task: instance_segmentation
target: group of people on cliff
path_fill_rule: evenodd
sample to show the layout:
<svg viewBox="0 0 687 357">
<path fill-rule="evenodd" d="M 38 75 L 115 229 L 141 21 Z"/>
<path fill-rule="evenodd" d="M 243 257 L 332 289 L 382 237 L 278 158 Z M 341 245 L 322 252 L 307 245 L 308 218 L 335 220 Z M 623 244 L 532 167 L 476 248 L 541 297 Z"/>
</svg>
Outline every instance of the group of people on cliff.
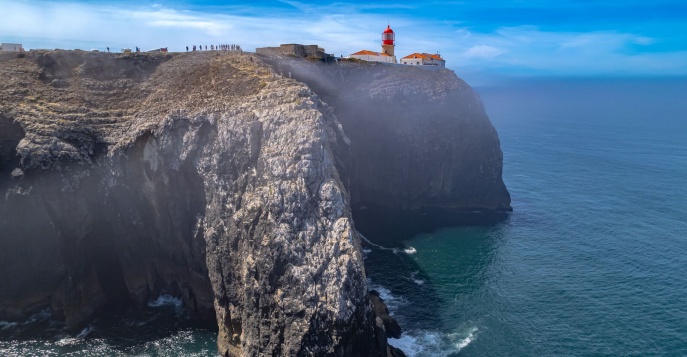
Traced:
<svg viewBox="0 0 687 357">
<path fill-rule="evenodd" d="M 239 45 L 235 44 L 223 44 L 219 45 L 210 45 L 210 50 L 221 50 L 242 51 L 241 47 Z M 201 51 L 205 50 L 205 51 L 209 50 L 207 45 L 202 46 L 204 45 L 195 46 L 197 45 L 192 45 L 192 51 Z M 189 46 L 186 46 L 186 50 L 188 53 L 189 49 Z"/>
</svg>

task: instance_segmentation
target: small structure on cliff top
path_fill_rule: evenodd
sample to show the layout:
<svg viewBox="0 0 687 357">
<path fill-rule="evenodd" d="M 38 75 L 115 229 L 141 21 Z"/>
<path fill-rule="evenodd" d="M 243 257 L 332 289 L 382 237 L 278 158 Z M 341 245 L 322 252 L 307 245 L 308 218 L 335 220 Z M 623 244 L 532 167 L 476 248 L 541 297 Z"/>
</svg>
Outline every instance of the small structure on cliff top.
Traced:
<svg viewBox="0 0 687 357">
<path fill-rule="evenodd" d="M 23 52 L 24 50 L 22 44 L 10 43 L 0 43 L 0 52 Z"/>
<path fill-rule="evenodd" d="M 168 48 L 166 47 L 162 48 L 160 48 L 152 49 L 145 52 L 149 53 L 166 53 L 168 52 Z"/>
<path fill-rule="evenodd" d="M 445 66 L 445 60 L 441 58 L 439 54 L 418 53 L 414 53 L 401 58 L 401 64 L 408 65 L 430 66 L 434 66 L 442 68 L 446 67 Z"/>
<path fill-rule="evenodd" d="M 333 60 L 333 55 L 325 53 L 325 50 L 317 45 L 288 44 L 282 44 L 278 47 L 268 47 L 256 48 L 256 52 L 259 54 L 268 55 L 288 55 L 306 58 L 314 58 L 326 61 L 329 60 Z"/>
<path fill-rule="evenodd" d="M 389 63 L 397 63 L 395 55 L 395 34 L 388 24 L 388 27 L 382 33 L 382 52 L 377 52 L 366 50 L 359 51 L 350 55 L 350 57 L 366 61 Z"/>
</svg>

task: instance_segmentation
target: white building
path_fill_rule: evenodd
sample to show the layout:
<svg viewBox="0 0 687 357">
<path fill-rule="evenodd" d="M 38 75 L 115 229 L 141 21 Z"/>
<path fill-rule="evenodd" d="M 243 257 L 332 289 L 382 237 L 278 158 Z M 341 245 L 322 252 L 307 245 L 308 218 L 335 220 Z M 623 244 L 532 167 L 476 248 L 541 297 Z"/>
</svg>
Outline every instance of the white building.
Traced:
<svg viewBox="0 0 687 357">
<path fill-rule="evenodd" d="M 395 34 L 389 25 L 382 33 L 382 51 L 378 52 L 366 50 L 362 50 L 350 55 L 350 57 L 366 61 L 389 63 L 398 63 L 394 53 L 395 45 Z"/>
<path fill-rule="evenodd" d="M 24 50 L 22 44 L 8 43 L 0 43 L 0 52 L 23 52 Z"/>
<path fill-rule="evenodd" d="M 391 63 L 397 63 L 395 56 L 391 56 L 385 53 L 381 52 L 377 52 L 366 50 L 362 50 L 357 52 L 350 55 L 350 57 L 366 61 L 376 62 Z"/>
<path fill-rule="evenodd" d="M 441 68 L 445 67 L 445 60 L 441 58 L 439 54 L 417 53 L 413 53 L 413 54 L 403 57 L 400 62 L 405 65 L 433 66 L 441 67 Z"/>
</svg>

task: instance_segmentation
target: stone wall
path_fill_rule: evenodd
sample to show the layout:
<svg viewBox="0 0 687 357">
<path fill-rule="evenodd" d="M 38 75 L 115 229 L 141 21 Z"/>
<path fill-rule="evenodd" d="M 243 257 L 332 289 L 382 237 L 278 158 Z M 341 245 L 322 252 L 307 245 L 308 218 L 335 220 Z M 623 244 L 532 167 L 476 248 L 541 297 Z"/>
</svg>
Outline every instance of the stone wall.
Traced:
<svg viewBox="0 0 687 357">
<path fill-rule="evenodd" d="M 316 45 L 287 44 L 282 44 L 278 47 L 270 47 L 256 48 L 256 52 L 259 54 L 268 55 L 289 55 L 306 58 L 307 57 L 322 59 L 326 58 L 325 50 Z"/>
</svg>

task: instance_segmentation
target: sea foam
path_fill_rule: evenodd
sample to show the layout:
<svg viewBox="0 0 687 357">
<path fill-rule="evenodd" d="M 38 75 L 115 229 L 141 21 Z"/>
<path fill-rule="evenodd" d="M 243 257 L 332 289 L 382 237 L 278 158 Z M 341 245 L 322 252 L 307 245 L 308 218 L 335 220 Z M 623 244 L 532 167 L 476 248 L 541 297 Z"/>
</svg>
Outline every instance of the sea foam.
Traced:
<svg viewBox="0 0 687 357">
<path fill-rule="evenodd" d="M 46 320 L 50 318 L 52 313 L 50 309 L 45 309 L 43 310 L 32 315 L 31 315 L 27 321 L 22 324 L 25 325 L 40 321 L 42 321 Z"/>
<path fill-rule="evenodd" d="M 388 343 L 393 346 L 400 349 L 409 357 L 425 357 L 436 356 L 445 357 L 453 355 L 466 347 L 477 338 L 478 327 L 471 327 L 464 332 L 446 333 L 434 331 L 422 330 L 410 330 L 403 333 L 400 339 L 389 339 Z"/>
<path fill-rule="evenodd" d="M 8 330 L 18 326 L 18 323 L 14 322 L 2 321 L 0 321 L 0 330 Z"/>
<path fill-rule="evenodd" d="M 466 347 L 472 342 L 475 340 L 478 329 L 477 327 L 471 327 L 467 332 L 467 336 L 466 336 L 458 341 L 455 345 L 458 350 L 459 351 Z"/>
<path fill-rule="evenodd" d="M 475 326 L 468 325 L 453 331 L 449 332 L 420 329 L 407 329 L 402 333 L 401 338 L 397 339 L 389 338 L 388 343 L 393 346 L 400 349 L 409 357 L 432 357 L 436 356 L 443 357 L 451 356 L 460 351 L 477 339 L 479 329 Z M 403 312 L 409 301 L 401 295 L 394 295 L 391 290 L 385 287 L 374 283 L 368 278 L 368 286 L 379 293 L 379 295 L 384 301 L 392 316 L 402 319 Z M 425 282 L 415 278 L 417 271 L 411 273 L 411 278 L 416 284 L 420 285 Z"/>
<path fill-rule="evenodd" d="M 165 293 L 162 293 L 158 298 L 149 302 L 148 305 L 150 307 L 173 307 L 178 310 L 182 308 L 183 304 L 182 299 Z"/>
<path fill-rule="evenodd" d="M 66 337 L 59 339 L 56 343 L 56 345 L 61 346 L 72 346 L 77 345 L 83 342 L 83 341 L 90 333 L 94 331 L 94 328 L 91 324 L 83 329 L 74 337 Z"/>
</svg>

